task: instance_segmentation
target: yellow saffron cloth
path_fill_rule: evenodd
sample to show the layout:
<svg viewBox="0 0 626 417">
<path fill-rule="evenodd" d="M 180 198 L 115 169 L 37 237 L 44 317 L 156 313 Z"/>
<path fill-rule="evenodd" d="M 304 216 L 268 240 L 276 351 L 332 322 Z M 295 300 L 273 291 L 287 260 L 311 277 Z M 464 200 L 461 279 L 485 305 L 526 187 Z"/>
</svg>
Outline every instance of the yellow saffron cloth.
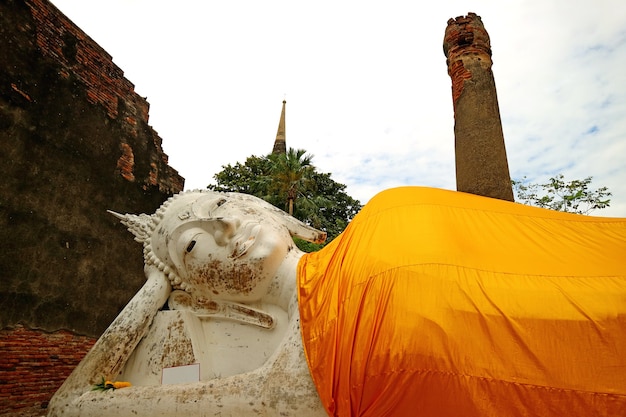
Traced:
<svg viewBox="0 0 626 417">
<path fill-rule="evenodd" d="M 593 217 L 552 211 L 458 192 L 419 187 L 402 187 L 379 193 L 357 215 L 343 233 L 319 252 L 304 255 L 298 266 L 298 290 L 302 335 L 307 361 L 322 402 L 330 416 L 466 416 L 560 416 L 626 416 L 626 219 Z"/>
</svg>

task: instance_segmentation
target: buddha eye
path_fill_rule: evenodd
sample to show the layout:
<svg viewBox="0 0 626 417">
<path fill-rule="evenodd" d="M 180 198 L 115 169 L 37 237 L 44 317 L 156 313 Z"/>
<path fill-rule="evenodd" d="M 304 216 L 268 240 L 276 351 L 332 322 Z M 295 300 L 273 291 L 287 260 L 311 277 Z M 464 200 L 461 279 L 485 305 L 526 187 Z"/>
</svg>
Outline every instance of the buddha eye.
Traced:
<svg viewBox="0 0 626 417">
<path fill-rule="evenodd" d="M 191 252 L 194 247 L 196 243 L 196 240 L 192 240 L 188 245 L 186 249 L 186 250 L 188 253 Z"/>
<path fill-rule="evenodd" d="M 217 203 L 217 207 L 219 207 L 225 203 L 226 203 L 227 200 L 224 198 L 220 199 Z"/>
</svg>

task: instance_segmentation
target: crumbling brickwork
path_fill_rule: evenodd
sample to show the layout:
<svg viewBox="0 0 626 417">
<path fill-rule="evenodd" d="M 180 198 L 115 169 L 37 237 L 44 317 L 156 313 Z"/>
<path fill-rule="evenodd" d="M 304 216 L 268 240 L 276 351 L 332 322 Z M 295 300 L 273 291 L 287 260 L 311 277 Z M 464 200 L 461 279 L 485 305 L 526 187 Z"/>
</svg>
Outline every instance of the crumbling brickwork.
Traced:
<svg viewBox="0 0 626 417">
<path fill-rule="evenodd" d="M 0 192 L 0 268 L 3 272 L 0 299 L 5 307 L 0 314 L 0 327 L 20 323 L 53 331 L 63 327 L 95 336 L 105 329 L 143 280 L 141 249 L 105 210 L 152 213 L 169 195 L 182 190 L 184 180 L 169 166 L 158 135 L 148 124 L 148 103 L 134 91 L 133 85 L 113 62 L 111 56 L 46 0 L 11 0 L 0 5 L 0 154 L 2 158 Z"/>
<path fill-rule="evenodd" d="M 50 398 L 50 394 L 56 391 L 78 363 L 95 343 L 95 339 L 87 336 L 80 336 L 64 330 L 51 333 L 33 330 L 18 325 L 13 328 L 0 330 L 0 392 L 0 415 L 19 412 L 26 413 L 25 409 L 39 415 L 45 414 L 45 409 Z"/>
<path fill-rule="evenodd" d="M 168 163 L 161 139 L 148 123 L 148 102 L 134 92 L 134 86 L 114 63 L 111 56 L 47 0 L 7 0 L 0 3 L 0 223 L 0 416 L 24 406 L 33 407 L 44 405 L 71 370 L 144 282 L 142 250 L 118 221 L 107 213 L 106 209 L 134 213 L 152 213 L 168 197 L 183 189 L 184 180 Z"/>
<path fill-rule="evenodd" d="M 494 78 L 491 68 L 492 66 L 490 38 L 480 17 L 473 12 L 467 15 L 448 20 L 444 38 L 444 52 L 447 58 L 448 71 L 452 82 L 452 93 L 455 122 L 455 154 L 457 190 L 484 196 L 511 201 L 514 201 Z"/>
<path fill-rule="evenodd" d="M 142 98 L 133 94 L 134 88 L 133 84 L 125 78 L 122 70 L 113 63 L 111 56 L 56 9 L 49 6 L 48 0 L 28 0 L 34 23 L 36 36 L 35 40 L 37 46 L 43 55 L 51 58 L 68 69 L 60 71 L 60 76 L 66 78 L 70 77 L 70 71 L 84 85 L 87 98 L 90 102 L 102 105 L 106 109 L 108 116 L 114 119 L 118 117 L 118 100 L 121 99 L 132 104 L 129 108 L 132 117 L 147 121 L 148 115 L 148 103 Z"/>
<path fill-rule="evenodd" d="M 36 407 L 46 402 L 63 379 L 144 282 L 142 249 L 118 221 L 107 213 L 107 208 L 124 213 L 152 213 L 169 196 L 183 189 L 184 179 L 170 166 L 159 136 L 148 123 L 149 104 L 134 91 L 134 86 L 114 63 L 110 55 L 47 0 L 5 0 L 0 3 L 0 219 L 0 405 L 0 412 L 31 404 Z"/>
</svg>

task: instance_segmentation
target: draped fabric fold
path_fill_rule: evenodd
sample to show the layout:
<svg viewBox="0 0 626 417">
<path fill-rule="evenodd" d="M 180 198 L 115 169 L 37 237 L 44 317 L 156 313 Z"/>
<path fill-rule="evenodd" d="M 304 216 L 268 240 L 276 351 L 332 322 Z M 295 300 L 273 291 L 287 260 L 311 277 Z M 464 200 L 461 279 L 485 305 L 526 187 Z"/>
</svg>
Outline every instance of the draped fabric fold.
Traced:
<svg viewBox="0 0 626 417">
<path fill-rule="evenodd" d="M 344 232 L 319 252 L 304 255 L 298 266 L 298 290 L 303 341 L 309 367 L 323 403 L 330 416 L 597 416 L 626 415 L 626 219 L 592 217 L 551 211 L 458 192 L 419 187 L 402 187 L 379 193 L 359 213 Z"/>
</svg>

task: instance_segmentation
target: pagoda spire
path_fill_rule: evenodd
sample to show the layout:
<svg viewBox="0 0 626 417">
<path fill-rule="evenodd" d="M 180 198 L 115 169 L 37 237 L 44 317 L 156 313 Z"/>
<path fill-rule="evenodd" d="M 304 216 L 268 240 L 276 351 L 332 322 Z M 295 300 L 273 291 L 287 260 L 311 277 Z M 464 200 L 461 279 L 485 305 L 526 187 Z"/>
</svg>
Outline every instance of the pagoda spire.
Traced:
<svg viewBox="0 0 626 417">
<path fill-rule="evenodd" d="M 283 100 L 282 109 L 278 128 L 274 144 L 272 153 L 275 154 L 286 153 L 286 137 L 285 118 L 285 114 L 286 100 Z"/>
</svg>

